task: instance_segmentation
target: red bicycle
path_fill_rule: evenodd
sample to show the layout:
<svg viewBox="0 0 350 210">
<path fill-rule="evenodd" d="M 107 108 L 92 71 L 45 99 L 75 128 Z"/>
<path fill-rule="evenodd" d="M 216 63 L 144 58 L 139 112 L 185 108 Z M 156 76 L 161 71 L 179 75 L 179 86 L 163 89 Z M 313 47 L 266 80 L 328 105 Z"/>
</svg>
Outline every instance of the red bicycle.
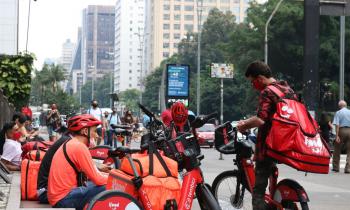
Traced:
<svg viewBox="0 0 350 210">
<path fill-rule="evenodd" d="M 222 209 L 224 210 L 235 209 L 252 209 L 251 193 L 255 182 L 255 178 L 254 163 L 251 158 L 253 153 L 252 146 L 254 144 L 247 139 L 237 139 L 237 129 L 231 126 L 230 122 L 226 122 L 226 123 L 218 127 L 215 132 L 215 146 L 218 151 L 224 154 L 235 154 L 234 164 L 237 166 L 237 169 L 221 172 L 214 180 L 212 186 L 213 193 L 218 200 Z M 272 174 L 269 179 L 269 193 L 265 195 L 265 201 L 271 209 L 282 210 L 286 209 L 295 210 L 308 210 L 308 203 L 309 199 L 307 194 L 303 187 L 297 182 L 291 179 L 284 179 L 278 182 L 278 169 L 276 165 Z"/>
<path fill-rule="evenodd" d="M 128 185 L 113 184 L 111 189 L 101 193 L 91 200 L 87 207 L 88 210 L 107 209 L 111 208 L 124 210 L 125 209 L 141 209 L 150 210 L 154 209 L 146 193 L 143 188 L 142 178 L 139 173 L 135 164 L 135 160 L 132 160 L 131 155 L 135 153 L 142 154 L 147 146 L 144 144 L 148 144 L 160 149 L 160 152 L 173 159 L 178 163 L 179 170 L 184 170 L 186 171 L 182 177 L 181 195 L 178 203 L 173 200 L 167 200 L 164 210 L 191 210 L 195 195 L 202 210 L 221 210 L 219 204 L 212 193 L 209 185 L 204 182 L 203 174 L 200 166 L 204 156 L 200 154 L 198 143 L 196 137 L 193 133 L 184 133 L 176 138 L 170 140 L 165 138 L 165 131 L 161 132 L 162 123 L 157 120 L 153 114 L 144 107 L 140 106 L 147 115 L 151 118 L 150 133 L 146 135 L 147 141 L 143 141 L 143 145 L 141 145 L 141 149 L 133 149 L 125 147 L 120 147 L 108 153 L 109 158 L 113 157 L 126 158 L 132 168 L 133 176 L 131 183 Z M 212 115 L 199 118 L 193 125 L 199 126 L 209 120 Z M 127 194 L 131 185 L 136 189 L 138 198 L 137 200 L 134 195 Z M 114 179 L 117 178 L 111 173 L 109 178 Z M 159 154 L 158 150 L 155 152 Z"/>
</svg>

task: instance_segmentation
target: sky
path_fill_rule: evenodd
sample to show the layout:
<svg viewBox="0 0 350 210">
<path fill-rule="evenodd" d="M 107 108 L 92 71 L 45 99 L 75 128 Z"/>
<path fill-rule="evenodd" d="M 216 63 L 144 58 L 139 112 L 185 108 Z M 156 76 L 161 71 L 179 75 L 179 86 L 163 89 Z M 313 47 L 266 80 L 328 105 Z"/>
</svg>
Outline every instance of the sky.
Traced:
<svg viewBox="0 0 350 210">
<path fill-rule="evenodd" d="M 82 20 L 82 10 L 89 5 L 115 5 L 116 0 L 36 0 L 38 1 L 30 0 L 19 0 L 19 51 L 25 51 L 27 30 L 28 12 L 29 1 L 31 1 L 31 9 L 28 44 L 28 51 L 35 53 L 37 60 L 34 64 L 37 69 L 41 69 L 43 63 L 46 58 L 58 58 L 61 56 L 62 44 L 68 39 L 75 43 L 77 38 L 78 27 L 81 26 Z"/>
</svg>

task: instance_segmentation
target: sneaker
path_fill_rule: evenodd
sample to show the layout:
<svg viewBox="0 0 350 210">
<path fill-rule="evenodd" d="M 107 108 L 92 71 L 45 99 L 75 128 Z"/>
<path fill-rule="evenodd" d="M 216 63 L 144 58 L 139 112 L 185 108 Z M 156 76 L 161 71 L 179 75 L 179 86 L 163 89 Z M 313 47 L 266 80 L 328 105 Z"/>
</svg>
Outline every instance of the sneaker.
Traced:
<svg viewBox="0 0 350 210">
<path fill-rule="evenodd" d="M 334 169 L 333 167 L 332 171 L 335 172 L 339 172 L 339 169 Z"/>
</svg>

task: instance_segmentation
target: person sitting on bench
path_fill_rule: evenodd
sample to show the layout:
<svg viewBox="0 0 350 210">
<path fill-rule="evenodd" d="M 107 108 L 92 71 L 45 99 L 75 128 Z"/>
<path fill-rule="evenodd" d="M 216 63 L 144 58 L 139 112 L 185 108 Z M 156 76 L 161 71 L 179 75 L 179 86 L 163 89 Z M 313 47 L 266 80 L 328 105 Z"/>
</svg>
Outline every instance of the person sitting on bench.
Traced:
<svg viewBox="0 0 350 210">
<path fill-rule="evenodd" d="M 16 133 L 17 127 L 15 122 L 9 122 L 11 123 L 6 123 L 0 133 L 0 149 L 1 161 L 9 170 L 14 171 L 18 171 L 20 170 L 21 160 L 21 156 L 22 152 L 21 145 L 17 140 L 20 136 L 16 136 Z"/>
</svg>

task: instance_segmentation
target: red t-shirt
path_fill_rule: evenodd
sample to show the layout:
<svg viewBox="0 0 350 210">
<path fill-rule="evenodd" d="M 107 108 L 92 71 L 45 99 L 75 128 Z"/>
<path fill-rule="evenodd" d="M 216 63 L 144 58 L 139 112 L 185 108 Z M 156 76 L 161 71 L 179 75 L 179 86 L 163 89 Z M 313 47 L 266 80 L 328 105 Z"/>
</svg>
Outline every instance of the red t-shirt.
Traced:
<svg viewBox="0 0 350 210">
<path fill-rule="evenodd" d="M 170 126 L 172 119 L 172 117 L 170 109 L 167 109 L 161 113 L 161 118 L 163 123 L 168 127 Z"/>
<path fill-rule="evenodd" d="M 49 203 L 53 206 L 59 201 L 65 197 L 71 190 L 77 187 L 77 175 L 73 168 L 68 162 L 65 157 L 63 151 L 63 144 L 57 151 L 54 156 L 51 165 L 50 172 L 48 180 L 48 197 Z M 89 180 L 91 180 L 94 184 L 99 185 L 106 185 L 108 176 L 98 171 L 98 170 L 93 161 L 90 153 L 87 146 L 77 140 L 73 138 L 72 140 L 68 141 L 66 147 L 66 151 L 71 160 L 79 171 L 83 171 Z"/>
</svg>

